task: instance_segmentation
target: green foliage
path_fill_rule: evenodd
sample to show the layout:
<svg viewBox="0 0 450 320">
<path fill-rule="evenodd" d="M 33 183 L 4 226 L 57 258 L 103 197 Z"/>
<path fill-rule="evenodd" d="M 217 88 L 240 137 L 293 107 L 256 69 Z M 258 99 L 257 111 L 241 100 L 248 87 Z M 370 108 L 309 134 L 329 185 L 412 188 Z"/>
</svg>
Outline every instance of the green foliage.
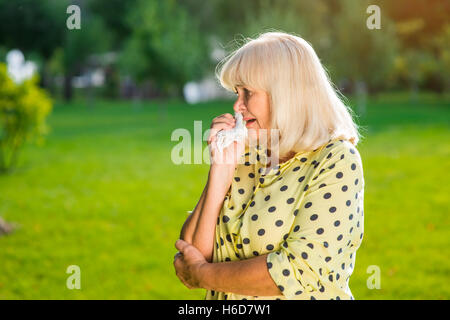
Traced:
<svg viewBox="0 0 450 320">
<path fill-rule="evenodd" d="M 187 81 L 199 78 L 208 65 L 208 55 L 206 39 L 200 32 L 196 24 L 183 8 L 177 5 L 176 1 L 171 0 L 163 1 L 138 1 L 138 2 L 127 18 L 132 34 L 125 46 L 120 63 L 123 73 L 134 76 L 140 82 L 149 79 L 162 90 L 167 92 L 180 90 L 181 86 Z"/>
<path fill-rule="evenodd" d="M 320 0 L 316 1 L 297 1 L 293 0 L 271 1 L 261 1 L 261 2 L 258 10 L 250 10 L 246 13 L 244 30 L 246 34 L 253 35 L 273 29 L 297 34 L 313 44 L 314 48 L 321 58 L 330 50 L 333 44 L 331 36 L 331 30 L 333 19 L 333 3 Z"/>
<path fill-rule="evenodd" d="M 111 50 L 121 50 L 123 43 L 129 36 L 131 32 L 130 26 L 126 20 L 127 15 L 136 4 L 138 0 L 129 0 L 125 1 L 121 0 L 90 0 L 85 3 L 88 9 L 98 18 L 104 22 L 106 28 L 111 35 L 112 39 L 111 44 Z"/>
<path fill-rule="evenodd" d="M 382 16 L 382 30 L 369 30 L 366 25 L 366 19 L 370 16 L 366 13 L 366 9 L 371 3 L 367 1 L 356 1 L 352 0 L 332 1 L 325 0 L 309 1 L 283 0 L 278 1 L 260 0 L 256 10 L 247 10 L 241 24 L 241 29 L 245 36 L 254 37 L 265 31 L 278 30 L 297 34 L 311 43 L 325 66 L 330 72 L 334 81 L 345 80 L 352 82 L 363 81 L 371 88 L 386 87 L 386 78 L 391 74 L 393 63 L 397 53 L 398 45 L 391 21 L 387 17 Z"/>
<path fill-rule="evenodd" d="M 47 128 L 45 120 L 52 108 L 51 101 L 45 92 L 37 86 L 38 77 L 23 81 L 21 84 L 16 84 L 8 75 L 6 64 L 0 63 L 0 172 L 4 172 L 13 167 L 16 163 L 18 153 L 20 149 L 26 141 L 37 141 L 47 132 Z"/>
<path fill-rule="evenodd" d="M 119 65 L 122 75 L 129 76 L 138 83 L 145 83 L 166 93 L 180 93 L 180 89 L 187 81 L 196 80 L 215 67 L 210 59 L 210 40 L 217 40 L 226 47 L 229 41 L 241 36 L 254 36 L 262 32 L 273 29 L 296 33 L 311 43 L 336 83 L 364 82 L 369 89 L 410 88 L 416 89 L 426 88 L 441 92 L 449 89 L 449 28 L 448 19 L 450 8 L 443 0 L 380 0 L 375 3 L 368 0 L 321 0 L 309 1 L 287 0 L 205 0 L 87 0 L 78 2 L 82 13 L 81 30 L 70 30 L 66 28 L 67 6 L 73 2 L 69 0 L 0 0 L 0 60 L 5 55 L 3 51 L 18 48 L 29 58 L 33 52 L 40 55 L 43 84 L 50 86 L 54 77 L 65 74 L 65 94 L 67 98 L 71 96 L 70 79 L 90 67 L 89 57 L 96 53 L 115 52 L 120 58 Z M 365 21 L 370 15 L 365 11 L 370 4 L 377 4 L 381 10 L 381 30 L 368 30 Z"/>
<path fill-rule="evenodd" d="M 366 25 L 366 19 L 370 16 L 366 12 L 366 8 L 372 3 L 367 0 L 361 1 L 343 0 L 339 2 L 340 8 L 334 17 L 334 24 L 331 30 L 335 44 L 336 50 L 330 51 L 330 68 L 337 78 L 344 79 L 348 79 L 352 81 L 364 81 L 370 88 L 386 88 L 386 79 L 390 74 L 393 67 L 394 60 L 398 51 L 398 44 L 394 28 L 390 20 L 386 16 L 382 16 L 381 21 L 381 29 L 368 29 Z"/>
<path fill-rule="evenodd" d="M 6 0 L 0 0 L 0 43 L 10 49 L 18 48 L 27 55 L 31 52 L 37 52 L 47 59 L 51 55 L 55 47 L 60 44 L 65 32 L 66 7 L 70 4 L 70 0 L 43 0 L 39 1 L 31 0 L 18 0 L 14 1 Z"/>
<path fill-rule="evenodd" d="M 89 18 L 83 18 L 82 22 L 81 29 L 68 30 L 65 34 L 63 45 L 63 57 L 62 62 L 66 73 L 75 73 L 85 65 L 87 61 L 86 60 L 89 55 L 106 51 L 109 46 L 111 39 L 110 34 L 108 33 L 103 21 L 92 16 Z"/>
<path fill-rule="evenodd" d="M 395 25 L 395 36 L 400 46 L 400 50 L 395 60 L 394 68 L 389 80 L 399 88 L 409 87 L 413 93 L 422 88 L 439 92 L 450 89 L 449 58 L 450 25 L 448 19 L 450 12 L 450 7 L 446 1 L 436 0 L 398 0 L 394 1 L 386 0 L 380 0 L 384 19 L 386 15 Z M 387 41 L 385 45 L 391 45 Z"/>
</svg>

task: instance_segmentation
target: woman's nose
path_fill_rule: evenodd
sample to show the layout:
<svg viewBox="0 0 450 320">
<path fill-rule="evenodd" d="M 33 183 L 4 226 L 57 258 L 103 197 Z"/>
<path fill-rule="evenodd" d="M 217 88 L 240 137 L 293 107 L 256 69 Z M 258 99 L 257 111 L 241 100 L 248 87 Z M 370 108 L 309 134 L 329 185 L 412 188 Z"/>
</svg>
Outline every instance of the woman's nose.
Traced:
<svg viewBox="0 0 450 320">
<path fill-rule="evenodd" d="M 234 104 L 233 108 L 235 112 L 237 112 L 242 113 L 245 109 L 246 108 L 245 105 L 242 100 L 238 98 Z"/>
</svg>

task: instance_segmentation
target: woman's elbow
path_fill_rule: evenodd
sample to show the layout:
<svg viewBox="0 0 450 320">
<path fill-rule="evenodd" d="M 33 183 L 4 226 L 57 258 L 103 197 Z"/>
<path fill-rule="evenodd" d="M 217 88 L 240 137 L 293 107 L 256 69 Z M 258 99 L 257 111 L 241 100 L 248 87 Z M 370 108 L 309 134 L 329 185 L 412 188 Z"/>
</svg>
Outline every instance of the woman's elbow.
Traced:
<svg viewBox="0 0 450 320">
<path fill-rule="evenodd" d="M 183 228 L 180 233 L 179 239 L 183 240 L 189 243 L 190 244 L 192 244 L 192 235 L 186 232 L 187 231 Z"/>
<path fill-rule="evenodd" d="M 181 229 L 179 238 L 189 243 L 190 244 L 192 244 L 192 240 L 193 234 L 192 228 L 190 225 L 192 215 L 189 215 L 185 222 L 184 223 Z"/>
<path fill-rule="evenodd" d="M 212 261 L 213 259 L 213 255 L 211 254 L 212 255 L 207 255 L 205 256 L 205 260 L 209 263 L 210 263 L 214 262 Z"/>
<path fill-rule="evenodd" d="M 213 258 L 213 249 L 208 248 L 203 245 L 197 239 L 196 241 L 195 236 L 192 240 L 191 244 L 199 250 L 202 254 L 207 262 L 212 262 Z"/>
</svg>

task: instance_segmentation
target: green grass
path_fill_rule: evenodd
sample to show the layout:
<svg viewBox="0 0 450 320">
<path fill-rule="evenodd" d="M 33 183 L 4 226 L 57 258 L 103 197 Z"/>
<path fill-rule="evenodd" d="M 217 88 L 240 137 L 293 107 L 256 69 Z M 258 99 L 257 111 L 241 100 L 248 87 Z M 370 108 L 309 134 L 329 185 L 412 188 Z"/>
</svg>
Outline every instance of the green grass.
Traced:
<svg viewBox="0 0 450 320">
<path fill-rule="evenodd" d="M 14 234 L 0 238 L 0 299 L 204 299 L 204 290 L 187 290 L 175 276 L 172 263 L 175 252 L 174 243 L 188 211 L 195 206 L 206 179 L 207 165 L 174 165 L 170 160 L 171 148 L 177 143 L 169 140 L 173 129 L 184 127 L 193 132 L 193 120 L 203 120 L 203 130 L 207 130 L 214 115 L 232 111 L 230 102 L 216 102 L 190 106 L 177 101 L 167 103 L 167 113 L 158 103 L 98 102 L 91 106 L 81 102 L 69 105 L 58 104 L 49 120 L 52 130 L 43 147 L 29 146 L 24 150 L 20 167 L 12 173 L 0 178 L 0 216 L 21 226 Z M 443 97 L 421 96 L 419 101 L 411 103 L 401 95 L 372 98 L 369 102 L 367 114 L 359 119 L 365 137 L 358 147 L 362 157 L 365 177 L 365 237 L 357 255 L 355 272 L 350 281 L 350 286 L 356 299 L 450 299 L 450 261 L 448 257 L 450 149 L 450 99 Z M 66 267 L 77 264 L 81 269 L 81 290 L 67 290 L 66 285 Z M 368 290 L 366 268 L 375 264 L 381 269 L 381 290 Z"/>
</svg>

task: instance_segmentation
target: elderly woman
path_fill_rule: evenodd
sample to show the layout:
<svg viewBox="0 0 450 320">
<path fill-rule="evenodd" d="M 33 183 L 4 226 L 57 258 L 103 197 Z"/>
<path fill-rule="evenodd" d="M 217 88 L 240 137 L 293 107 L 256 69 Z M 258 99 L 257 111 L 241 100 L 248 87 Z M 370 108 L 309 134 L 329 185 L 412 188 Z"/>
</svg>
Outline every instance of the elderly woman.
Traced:
<svg viewBox="0 0 450 320">
<path fill-rule="evenodd" d="M 189 288 L 204 288 L 208 299 L 354 299 L 349 286 L 349 279 L 355 266 L 356 252 L 363 238 L 363 202 L 364 182 L 361 158 L 355 147 L 359 139 L 357 127 L 352 118 L 351 111 L 339 98 L 312 47 L 300 37 L 280 32 L 269 32 L 249 41 L 223 60 L 217 73 L 223 87 L 238 94 L 233 110 L 243 115 L 248 131 L 256 132 L 252 139 L 260 142 L 254 145 L 236 142 L 223 151 L 232 161 L 224 162 L 212 161 L 206 185 L 196 206 L 185 222 L 175 246 L 179 251 L 173 259 L 177 277 Z M 231 129 L 236 125 L 232 114 L 223 114 L 212 121 L 209 143 L 212 158 L 218 155 L 214 146 L 217 131 Z M 263 130 L 277 131 L 276 153 L 270 138 L 267 148 L 260 143 Z M 269 154 L 273 160 L 267 165 Z"/>
</svg>

